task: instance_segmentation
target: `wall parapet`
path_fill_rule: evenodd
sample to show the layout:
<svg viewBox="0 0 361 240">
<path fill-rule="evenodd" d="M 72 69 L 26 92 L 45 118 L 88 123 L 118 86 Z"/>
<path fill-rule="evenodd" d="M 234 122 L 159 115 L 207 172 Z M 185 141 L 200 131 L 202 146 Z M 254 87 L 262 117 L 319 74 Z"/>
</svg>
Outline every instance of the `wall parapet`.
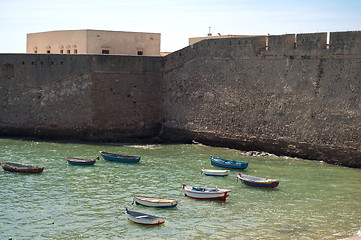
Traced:
<svg viewBox="0 0 361 240">
<path fill-rule="evenodd" d="M 171 69 L 192 60 L 202 58 L 215 58 L 219 57 L 224 58 L 263 58 L 268 56 L 301 57 L 318 57 L 344 55 L 354 55 L 361 54 L 361 31 L 355 31 L 351 32 L 331 32 L 328 44 L 327 32 L 315 33 L 289 34 L 281 35 L 258 36 L 254 37 L 238 38 L 237 37 L 216 39 L 206 39 L 165 56 L 165 69 Z"/>
<path fill-rule="evenodd" d="M 318 56 L 323 55 L 325 50 L 327 50 L 327 33 L 325 32 L 323 33 L 301 34 L 297 34 L 296 37 L 295 55 L 300 56 L 304 55 L 305 56 Z"/>
<path fill-rule="evenodd" d="M 294 50 L 295 49 L 296 39 L 296 34 L 287 34 L 285 35 L 274 35 L 268 36 L 268 50 L 267 55 L 273 55 L 280 56 L 284 55 L 289 52 Z"/>
<path fill-rule="evenodd" d="M 361 31 L 352 31 L 348 32 L 334 32 L 330 33 L 330 53 L 336 55 L 352 55 L 361 54 Z"/>
</svg>

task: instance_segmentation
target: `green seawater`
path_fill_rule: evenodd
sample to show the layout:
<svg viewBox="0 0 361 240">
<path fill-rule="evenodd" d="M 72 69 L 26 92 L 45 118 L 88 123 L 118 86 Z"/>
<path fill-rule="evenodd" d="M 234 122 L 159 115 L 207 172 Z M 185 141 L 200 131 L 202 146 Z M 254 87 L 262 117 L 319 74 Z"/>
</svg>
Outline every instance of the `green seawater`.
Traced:
<svg viewBox="0 0 361 240">
<path fill-rule="evenodd" d="M 189 145 L 134 145 L 56 142 L 0 138 L 0 161 L 45 166 L 42 174 L 28 174 L 0 171 L 0 239 L 191 239 L 340 239 L 358 235 L 361 227 L 361 169 L 356 169 L 330 165 L 321 162 L 281 157 L 244 157 L 241 151 L 224 148 L 216 148 L 197 144 Z M 209 155 L 229 159 L 249 162 L 249 168 L 240 172 L 260 177 L 275 178 L 280 179 L 280 185 L 274 189 L 249 188 L 236 180 L 237 170 L 232 170 L 228 177 L 214 177 L 202 175 L 201 168 L 217 169 L 210 164 Z M 75 166 L 67 164 L 66 157 L 96 158 L 100 150 L 111 152 L 141 156 L 140 164 L 125 164 L 106 161 L 102 159 L 98 160 L 94 166 Z M 182 190 L 182 183 L 192 186 L 213 187 L 230 189 L 231 193 L 226 202 L 216 201 L 201 201 L 185 197 Z M 156 209 L 132 204 L 134 194 L 179 199 L 179 205 L 172 209 Z M 166 223 L 159 226 L 142 226 L 129 221 L 124 213 L 126 207 L 137 211 L 166 217 Z"/>
</svg>

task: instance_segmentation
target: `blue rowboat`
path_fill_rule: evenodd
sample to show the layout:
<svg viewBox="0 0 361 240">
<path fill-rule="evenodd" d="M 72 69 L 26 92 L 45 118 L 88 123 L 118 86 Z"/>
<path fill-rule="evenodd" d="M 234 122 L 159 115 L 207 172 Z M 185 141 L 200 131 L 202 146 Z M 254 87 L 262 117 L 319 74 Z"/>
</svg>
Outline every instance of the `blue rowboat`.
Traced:
<svg viewBox="0 0 361 240">
<path fill-rule="evenodd" d="M 82 159 L 78 158 L 68 157 L 67 160 L 68 163 L 74 165 L 94 165 L 97 159 L 99 159 L 99 157 L 96 157 L 98 158 L 91 160 L 93 159 Z"/>
<path fill-rule="evenodd" d="M 218 158 L 211 156 L 210 155 L 211 163 L 211 164 L 217 166 L 226 168 L 241 169 L 246 169 L 248 166 L 248 162 L 241 162 L 237 161 L 229 160 Z"/>
<path fill-rule="evenodd" d="M 140 160 L 140 156 L 126 155 L 112 153 L 101 151 L 100 152 L 101 156 L 106 160 L 111 161 L 121 162 L 128 163 L 138 163 Z"/>
<path fill-rule="evenodd" d="M 240 172 L 237 177 L 239 179 L 240 179 L 243 184 L 254 187 L 261 187 L 274 188 L 278 186 L 279 184 L 279 180 L 273 179 L 262 178 L 246 175 L 242 175 Z"/>
</svg>

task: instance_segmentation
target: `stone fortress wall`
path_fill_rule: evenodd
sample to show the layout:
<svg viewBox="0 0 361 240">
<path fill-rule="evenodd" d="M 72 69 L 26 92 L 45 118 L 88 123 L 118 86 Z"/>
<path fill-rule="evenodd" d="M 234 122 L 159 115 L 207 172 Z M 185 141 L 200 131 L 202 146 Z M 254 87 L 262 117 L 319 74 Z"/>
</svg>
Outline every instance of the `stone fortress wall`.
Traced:
<svg viewBox="0 0 361 240">
<path fill-rule="evenodd" d="M 278 36 L 266 36 L 250 38 L 212 39 L 200 42 L 165 57 L 164 77 L 162 87 L 166 93 L 164 101 L 164 131 L 168 139 L 180 141 L 193 139 L 207 144 L 250 150 L 260 150 L 277 154 L 322 160 L 332 163 L 361 167 L 361 32 L 338 32 L 330 34 L 329 44 L 327 44 L 327 33 L 301 34 L 289 34 Z"/>
<path fill-rule="evenodd" d="M 162 57 L 146 57 L 90 55 L 23 54 L 22 54 L 0 55 L 0 61 L 2 68 L 0 79 L 0 133 L 15 136 L 37 136 L 59 138 L 78 138 L 86 140 L 94 140 L 117 141 L 158 135 L 160 127 L 161 100 L 159 94 L 159 82 L 162 77 L 161 68 L 163 61 Z"/>
<path fill-rule="evenodd" d="M 144 141 L 187 142 L 196 141 L 217 146 L 223 146 L 245 150 L 259 150 L 277 154 L 318 160 L 355 167 L 361 167 L 361 32 L 338 32 L 329 34 L 323 33 L 215 39 L 203 40 L 164 57 L 134 57 L 124 56 L 0 54 L 0 134 L 16 136 L 71 137 L 96 141 Z"/>
</svg>

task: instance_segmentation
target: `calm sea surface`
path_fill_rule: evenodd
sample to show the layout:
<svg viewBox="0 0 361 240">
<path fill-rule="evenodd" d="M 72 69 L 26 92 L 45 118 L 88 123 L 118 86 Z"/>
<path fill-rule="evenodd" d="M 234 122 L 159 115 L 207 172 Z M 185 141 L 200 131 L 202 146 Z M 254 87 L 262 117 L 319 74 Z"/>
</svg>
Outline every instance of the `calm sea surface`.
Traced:
<svg viewBox="0 0 361 240">
<path fill-rule="evenodd" d="M 0 171 L 0 239 L 90 239 L 292 239 L 339 239 L 358 235 L 361 227 L 361 170 L 330 165 L 320 162 L 280 157 L 244 157 L 240 151 L 199 145 L 133 145 L 47 142 L 13 139 L 0 139 L 0 161 L 44 166 L 44 172 L 40 174 L 25 174 Z M 200 174 L 202 168 L 213 168 L 209 159 L 210 155 L 233 160 L 248 161 L 250 166 L 242 173 L 261 177 L 276 178 L 280 180 L 280 185 L 275 189 L 249 188 L 236 180 L 237 170 L 232 170 L 228 177 L 211 177 Z M 100 160 L 93 166 L 73 166 L 67 164 L 66 157 L 95 158 L 100 150 L 141 156 L 140 164 L 123 164 Z M 193 186 L 228 188 L 232 191 L 226 202 L 214 201 L 201 201 L 185 197 L 182 191 L 182 183 Z M 179 205 L 172 209 L 157 209 L 132 205 L 133 195 L 144 195 L 179 199 Z M 166 223 L 160 226 L 142 226 L 129 221 L 124 213 L 125 207 L 142 212 L 166 217 Z"/>
</svg>

